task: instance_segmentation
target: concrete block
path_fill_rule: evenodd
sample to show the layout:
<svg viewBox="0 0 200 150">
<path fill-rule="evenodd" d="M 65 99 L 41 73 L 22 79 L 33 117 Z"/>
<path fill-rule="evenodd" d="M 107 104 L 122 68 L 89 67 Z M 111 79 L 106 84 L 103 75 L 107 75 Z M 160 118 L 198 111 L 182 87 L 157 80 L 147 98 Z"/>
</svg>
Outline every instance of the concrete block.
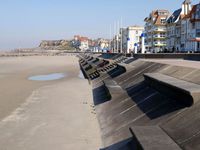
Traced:
<svg viewBox="0 0 200 150">
<path fill-rule="evenodd" d="M 148 85 L 152 87 L 158 91 L 171 98 L 178 101 L 179 102 L 185 104 L 186 106 L 190 106 L 199 101 L 200 99 L 200 85 L 189 82 L 172 77 L 158 73 L 145 73 L 144 75 L 145 81 Z"/>
<path fill-rule="evenodd" d="M 134 126 L 136 127 L 131 127 L 130 130 L 133 135 L 133 136 L 137 141 L 139 145 L 141 145 L 144 150 L 181 150 L 181 148 L 165 133 L 160 127 L 156 126 Z"/>
</svg>

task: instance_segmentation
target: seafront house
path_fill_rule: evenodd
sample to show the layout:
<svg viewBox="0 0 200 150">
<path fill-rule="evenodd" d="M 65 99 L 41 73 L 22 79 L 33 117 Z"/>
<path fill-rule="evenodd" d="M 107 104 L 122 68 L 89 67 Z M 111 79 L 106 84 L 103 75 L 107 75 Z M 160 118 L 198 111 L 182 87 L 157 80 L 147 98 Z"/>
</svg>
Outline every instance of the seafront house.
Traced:
<svg viewBox="0 0 200 150">
<path fill-rule="evenodd" d="M 107 52 L 109 49 L 109 40 L 103 39 L 104 38 L 100 38 L 96 41 L 98 41 L 98 45 L 99 51 L 103 52 Z"/>
<path fill-rule="evenodd" d="M 140 39 L 142 32 L 143 34 L 144 28 L 143 26 L 139 26 L 135 25 L 136 26 L 130 26 L 126 28 L 123 28 L 121 31 L 122 46 L 123 50 L 125 53 L 129 53 L 133 52 L 134 53 L 138 53 L 140 51 L 139 47 L 141 47 L 140 44 Z"/>
<path fill-rule="evenodd" d="M 181 8 L 179 9 L 174 11 L 172 15 L 167 19 L 167 48 L 168 52 L 171 52 L 180 51 L 181 43 L 181 14 L 182 10 Z"/>
<path fill-rule="evenodd" d="M 150 52 L 156 53 L 158 52 L 162 52 L 166 49 L 167 43 L 167 29 L 166 25 L 167 19 L 169 16 L 169 11 L 167 10 L 155 10 L 150 13 L 149 17 L 147 17 L 143 20 L 146 22 L 145 25 L 145 31 L 146 37 L 145 42 L 146 50 Z"/>
<path fill-rule="evenodd" d="M 185 50 L 188 51 L 200 52 L 200 3 L 198 4 L 197 4 L 193 6 L 191 12 L 190 10 L 189 16 L 188 14 L 185 18 L 185 21 L 187 25 L 187 35 L 186 39 Z"/>
<path fill-rule="evenodd" d="M 189 37 L 191 37 L 192 30 L 190 22 L 190 15 L 192 7 L 191 5 L 191 1 L 189 0 L 185 0 L 182 5 L 181 21 L 181 50 L 182 52 L 192 50 L 192 49 L 188 47 L 188 43 Z"/>
<path fill-rule="evenodd" d="M 181 50 L 185 50 L 186 37 L 187 35 L 186 31 L 190 32 L 190 30 L 189 26 L 187 26 L 189 20 L 188 18 L 188 14 L 190 13 L 192 6 L 191 8 L 191 4 L 190 0 L 186 0 L 182 3 L 182 7 L 179 9 L 174 11 L 167 20 L 167 48 L 169 52 L 178 52 Z"/>
<path fill-rule="evenodd" d="M 87 37 L 83 37 L 79 35 L 76 35 L 74 36 L 73 45 L 78 48 L 82 51 L 87 50 L 89 47 L 89 39 Z"/>
</svg>

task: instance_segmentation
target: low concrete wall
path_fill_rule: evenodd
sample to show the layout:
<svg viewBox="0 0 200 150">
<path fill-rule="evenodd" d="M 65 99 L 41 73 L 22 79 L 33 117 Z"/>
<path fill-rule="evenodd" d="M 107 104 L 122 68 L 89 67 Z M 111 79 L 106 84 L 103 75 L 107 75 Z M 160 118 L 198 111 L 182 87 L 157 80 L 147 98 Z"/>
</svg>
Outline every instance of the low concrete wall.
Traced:
<svg viewBox="0 0 200 150">
<path fill-rule="evenodd" d="M 180 59 L 193 60 L 200 61 L 200 53 L 165 53 L 149 54 L 130 54 L 114 53 L 92 53 L 95 54 L 101 54 L 100 58 L 101 57 L 103 57 L 105 59 L 112 59 L 112 58 L 117 56 L 118 55 L 123 55 L 127 57 L 132 57 L 132 56 L 137 59 L 141 58 L 144 59 L 161 59 L 159 58 L 166 59 Z"/>
<path fill-rule="evenodd" d="M 177 53 L 161 53 L 159 54 L 135 54 L 132 56 L 136 58 L 151 59 L 158 59 L 156 58 L 160 59 L 158 58 L 169 59 L 178 59 L 176 58 L 180 59 L 195 60 L 196 60 L 200 61 L 200 54 L 193 54 Z"/>
</svg>

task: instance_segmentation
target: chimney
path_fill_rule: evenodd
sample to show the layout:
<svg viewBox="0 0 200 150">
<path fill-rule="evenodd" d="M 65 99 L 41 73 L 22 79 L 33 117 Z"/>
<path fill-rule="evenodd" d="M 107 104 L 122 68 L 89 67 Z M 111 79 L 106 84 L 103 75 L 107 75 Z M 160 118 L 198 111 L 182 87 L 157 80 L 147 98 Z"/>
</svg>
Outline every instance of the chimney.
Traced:
<svg viewBox="0 0 200 150">
<path fill-rule="evenodd" d="M 189 0 L 185 0 L 182 4 L 182 10 L 181 14 L 184 15 L 190 14 L 189 13 L 191 10 L 191 1 Z"/>
</svg>

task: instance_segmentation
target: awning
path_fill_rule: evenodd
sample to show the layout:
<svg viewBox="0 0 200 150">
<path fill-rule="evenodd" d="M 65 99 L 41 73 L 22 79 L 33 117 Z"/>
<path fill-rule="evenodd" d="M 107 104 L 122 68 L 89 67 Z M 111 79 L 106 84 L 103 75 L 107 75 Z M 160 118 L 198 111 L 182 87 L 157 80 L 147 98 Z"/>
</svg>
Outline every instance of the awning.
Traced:
<svg viewBox="0 0 200 150">
<path fill-rule="evenodd" d="M 189 41 L 200 42 L 200 38 L 192 38 L 194 39 L 189 39 L 191 40 Z"/>
</svg>

